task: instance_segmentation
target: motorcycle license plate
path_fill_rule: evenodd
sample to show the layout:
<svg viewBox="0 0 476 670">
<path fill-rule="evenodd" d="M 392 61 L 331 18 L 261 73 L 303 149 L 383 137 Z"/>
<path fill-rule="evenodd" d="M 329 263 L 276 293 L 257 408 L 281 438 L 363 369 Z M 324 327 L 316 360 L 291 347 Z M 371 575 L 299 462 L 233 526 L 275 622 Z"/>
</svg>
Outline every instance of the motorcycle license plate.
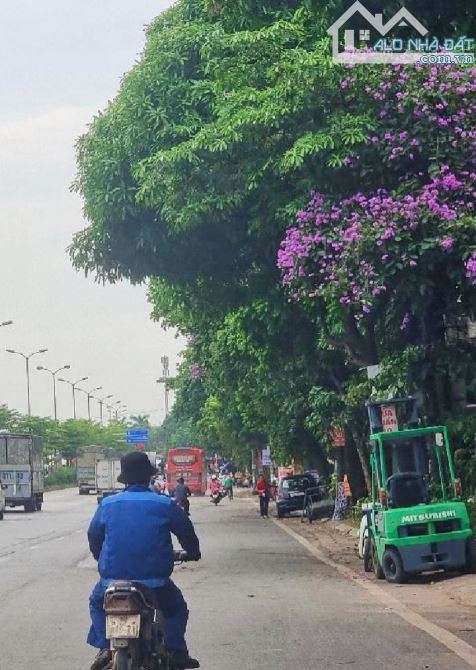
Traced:
<svg viewBox="0 0 476 670">
<path fill-rule="evenodd" d="M 106 619 L 106 639 L 123 638 L 139 638 L 140 630 L 140 614 L 135 615 L 108 615 Z"/>
</svg>

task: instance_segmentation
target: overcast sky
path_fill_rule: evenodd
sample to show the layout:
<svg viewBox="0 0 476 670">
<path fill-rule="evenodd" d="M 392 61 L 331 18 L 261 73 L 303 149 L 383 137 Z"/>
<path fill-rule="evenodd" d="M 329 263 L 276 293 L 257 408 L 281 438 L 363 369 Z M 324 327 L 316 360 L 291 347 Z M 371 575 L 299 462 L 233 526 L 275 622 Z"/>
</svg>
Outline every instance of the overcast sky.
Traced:
<svg viewBox="0 0 476 670">
<path fill-rule="evenodd" d="M 74 143 L 94 114 L 116 94 L 122 74 L 130 68 L 144 45 L 144 26 L 170 4 L 164 0 L 0 0 L 0 66 L 1 88 L 0 121 L 0 321 L 14 319 L 13 326 L 0 328 L 0 402 L 26 413 L 26 389 L 24 361 L 18 356 L 5 353 L 5 347 L 29 353 L 44 346 L 49 352 L 32 359 L 31 389 L 32 413 L 47 416 L 53 413 L 51 376 L 35 370 L 40 363 L 53 369 L 67 363 L 72 366 L 67 378 L 73 381 L 88 375 L 87 390 L 102 385 L 106 396 L 111 393 L 127 405 L 130 413 L 151 413 L 155 422 L 163 420 L 163 390 L 154 381 L 160 374 L 160 356 L 169 355 L 173 372 L 184 343 L 150 321 L 144 288 L 128 286 L 101 287 L 73 270 L 65 250 L 74 232 L 84 227 L 80 199 L 68 190 L 75 173 Z M 67 418 L 72 414 L 71 387 L 59 383 L 58 394 L 59 418 Z M 79 414 L 86 417 L 86 397 L 79 393 Z"/>
</svg>

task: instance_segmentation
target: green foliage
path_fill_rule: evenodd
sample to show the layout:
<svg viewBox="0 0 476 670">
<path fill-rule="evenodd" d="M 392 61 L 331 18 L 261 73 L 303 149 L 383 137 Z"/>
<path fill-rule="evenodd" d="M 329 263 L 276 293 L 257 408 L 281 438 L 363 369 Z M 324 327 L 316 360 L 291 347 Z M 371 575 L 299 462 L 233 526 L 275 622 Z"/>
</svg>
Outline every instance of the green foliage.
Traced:
<svg viewBox="0 0 476 670">
<path fill-rule="evenodd" d="M 356 153 L 367 142 L 375 122 L 375 109 L 364 95 L 343 107 L 341 81 L 348 71 L 332 65 L 327 28 L 348 6 L 340 0 L 324 3 L 314 0 L 181 0 L 158 17 L 147 30 L 147 44 L 139 61 L 125 77 L 118 94 L 78 143 L 78 172 L 75 188 L 82 195 L 88 227 L 76 236 L 70 250 L 74 266 L 111 283 L 124 277 L 135 283 L 148 280 L 154 318 L 193 337 L 174 385 L 177 397 L 174 410 L 157 433 L 160 444 L 172 446 L 200 443 L 247 462 L 250 447 L 269 443 L 278 459 L 322 457 L 330 428 L 348 421 L 365 433 L 362 404 L 373 388 L 358 366 L 376 358 L 378 340 L 384 368 L 376 383 L 380 392 L 413 388 L 416 379 L 410 341 L 402 343 L 394 323 L 383 317 L 376 332 L 371 326 L 359 330 L 343 315 L 342 305 L 292 305 L 279 289 L 276 256 L 285 229 L 316 186 L 337 197 L 344 197 L 354 183 L 343 168 L 347 155 Z M 412 0 L 406 6 L 432 27 L 441 17 L 453 31 L 471 24 L 471 13 L 465 8 L 434 3 L 430 11 Z M 381 164 L 375 161 L 353 177 L 365 184 L 381 183 Z M 438 352 L 425 350 L 425 371 L 437 360 Z M 392 1 L 385 6 L 389 14 L 401 4 Z M 203 377 L 192 376 L 193 365 L 204 371 Z M 448 13 L 453 12 L 458 25 L 450 25 Z"/>
<path fill-rule="evenodd" d="M 148 415 L 131 415 L 130 418 L 130 422 L 133 426 L 146 428 L 150 428 L 150 420 L 149 422 L 150 416 Z"/>
<path fill-rule="evenodd" d="M 71 419 L 61 422 L 47 418 L 32 416 L 24 416 L 15 411 L 10 409 L 5 405 L 0 405 L 0 429 L 4 429 L 12 432 L 31 433 L 43 438 L 45 459 L 50 460 L 58 458 L 63 458 L 70 461 L 76 456 L 76 452 L 79 446 L 96 445 L 119 449 L 128 449 L 124 436 L 126 428 L 122 423 L 112 423 L 106 426 L 84 420 L 77 420 Z"/>
<path fill-rule="evenodd" d="M 456 474 L 461 480 L 463 487 L 463 491 L 466 496 L 476 496 L 476 414 L 466 415 L 454 416 L 449 419 L 447 423 L 450 440 L 454 451 L 454 459 Z"/>
<path fill-rule="evenodd" d="M 77 480 L 76 469 L 73 467 L 57 467 L 50 470 L 45 480 L 45 490 L 51 490 L 75 485 Z"/>
<path fill-rule="evenodd" d="M 419 346 L 409 346 L 401 350 L 390 354 L 382 359 L 380 366 L 380 371 L 376 378 L 372 381 L 372 389 L 371 398 L 376 400 L 397 397 L 403 397 L 411 395 L 418 389 L 417 379 L 422 367 L 425 355 L 425 351 L 423 347 Z"/>
<path fill-rule="evenodd" d="M 164 453 L 170 448 L 193 446 L 204 446 L 204 439 L 202 434 L 190 418 L 179 418 L 173 411 L 166 419 L 157 431 L 157 438 L 159 450 Z"/>
</svg>

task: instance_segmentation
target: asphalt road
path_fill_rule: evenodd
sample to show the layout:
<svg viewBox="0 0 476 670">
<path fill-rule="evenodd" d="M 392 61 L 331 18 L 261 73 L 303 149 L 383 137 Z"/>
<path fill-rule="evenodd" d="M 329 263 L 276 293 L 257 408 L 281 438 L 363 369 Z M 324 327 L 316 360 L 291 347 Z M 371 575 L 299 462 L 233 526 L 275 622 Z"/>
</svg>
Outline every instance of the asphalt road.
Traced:
<svg viewBox="0 0 476 670">
<path fill-rule="evenodd" d="M 248 501 L 224 501 L 216 509 L 205 499 L 192 499 L 192 513 L 202 544 L 203 562 L 179 567 L 175 579 L 186 595 L 191 612 L 189 639 L 191 652 L 200 658 L 204 670 L 298 670 L 337 669 L 347 666 L 362 670 L 402 669 L 462 670 L 470 667 L 428 635 L 406 623 L 358 586 L 315 558 L 271 521 L 262 520 Z M 85 530 L 96 505 L 94 497 L 79 496 L 75 490 L 48 493 L 42 513 L 8 512 L 0 526 L 0 667 L 10 670 L 87 670 L 94 653 L 84 642 L 88 624 L 88 594 L 96 579 L 95 564 L 88 554 Z"/>
</svg>

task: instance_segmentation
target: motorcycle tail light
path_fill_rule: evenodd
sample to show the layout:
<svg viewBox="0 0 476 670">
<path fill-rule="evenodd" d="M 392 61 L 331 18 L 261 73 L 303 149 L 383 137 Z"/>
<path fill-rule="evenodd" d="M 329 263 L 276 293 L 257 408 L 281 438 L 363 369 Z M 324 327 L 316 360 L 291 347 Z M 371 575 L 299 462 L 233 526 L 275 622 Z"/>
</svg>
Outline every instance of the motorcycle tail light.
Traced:
<svg viewBox="0 0 476 670">
<path fill-rule="evenodd" d="M 141 610 L 140 604 L 138 603 L 137 599 L 134 595 L 129 593 L 130 594 L 114 594 L 106 595 L 105 603 L 104 607 L 106 614 L 139 614 Z"/>
<path fill-rule="evenodd" d="M 379 494 L 379 500 L 382 505 L 385 505 L 387 502 L 387 493 L 384 489 L 380 489 Z"/>
</svg>

